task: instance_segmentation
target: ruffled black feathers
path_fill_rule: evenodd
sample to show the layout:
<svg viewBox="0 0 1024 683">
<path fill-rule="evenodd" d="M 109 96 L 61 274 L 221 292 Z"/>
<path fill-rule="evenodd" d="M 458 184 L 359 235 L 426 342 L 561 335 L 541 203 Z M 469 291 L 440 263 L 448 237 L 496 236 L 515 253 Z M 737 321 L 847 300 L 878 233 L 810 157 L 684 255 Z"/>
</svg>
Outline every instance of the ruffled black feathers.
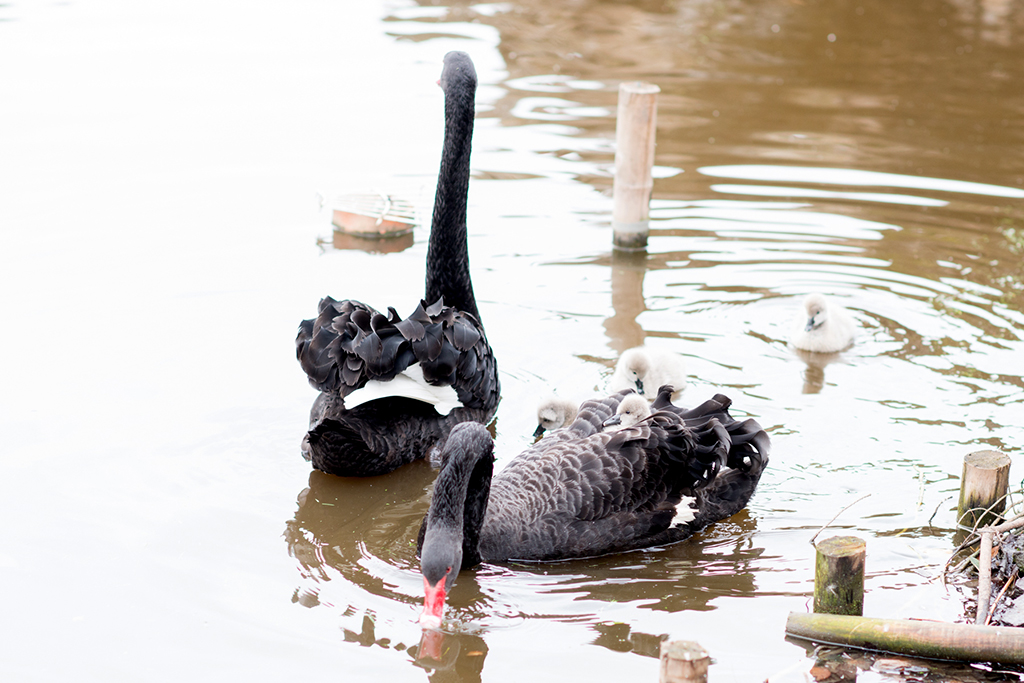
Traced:
<svg viewBox="0 0 1024 683">
<path fill-rule="evenodd" d="M 369 380 L 390 381 L 414 364 L 418 364 L 425 380 L 433 386 L 453 386 L 461 403 L 467 408 L 492 409 L 496 407 L 500 392 L 495 360 L 483 329 L 472 315 L 443 305 L 442 299 L 429 306 L 422 300 L 414 312 L 403 321 L 392 307 L 387 317 L 355 300 L 338 301 L 326 296 L 320 303 L 318 318 L 301 322 L 296 342 L 297 357 L 312 386 L 324 392 L 335 392 L 343 398 L 363 387 Z"/>
</svg>

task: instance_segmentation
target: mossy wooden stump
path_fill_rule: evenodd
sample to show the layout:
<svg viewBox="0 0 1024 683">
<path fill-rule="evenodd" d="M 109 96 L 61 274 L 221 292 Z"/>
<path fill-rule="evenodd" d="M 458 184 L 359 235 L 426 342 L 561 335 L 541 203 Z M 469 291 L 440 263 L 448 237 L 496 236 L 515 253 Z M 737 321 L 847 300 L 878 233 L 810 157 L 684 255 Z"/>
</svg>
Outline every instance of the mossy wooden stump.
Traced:
<svg viewBox="0 0 1024 683">
<path fill-rule="evenodd" d="M 863 611 L 864 577 L 866 549 L 865 543 L 862 539 L 852 536 L 837 536 L 822 541 L 816 545 L 815 585 L 813 611 L 817 613 L 836 614 L 861 616 Z"/>
<path fill-rule="evenodd" d="M 1000 520 L 1006 504 L 1005 498 L 1008 490 L 1011 459 L 1006 455 L 996 450 L 986 450 L 970 453 L 964 457 L 963 470 L 957 514 L 957 529 L 953 540 L 959 545 L 971 534 L 971 530 L 979 527 L 997 524 Z"/>
</svg>

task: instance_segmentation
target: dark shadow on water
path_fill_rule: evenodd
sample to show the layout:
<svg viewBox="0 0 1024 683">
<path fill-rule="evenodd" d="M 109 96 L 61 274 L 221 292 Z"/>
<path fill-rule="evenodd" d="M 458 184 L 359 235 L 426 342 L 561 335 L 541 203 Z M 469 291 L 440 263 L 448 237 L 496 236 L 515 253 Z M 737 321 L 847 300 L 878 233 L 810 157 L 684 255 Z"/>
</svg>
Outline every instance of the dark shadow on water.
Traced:
<svg viewBox="0 0 1024 683">
<path fill-rule="evenodd" d="M 987 664 L 977 664 L 916 658 L 902 655 L 817 644 L 813 642 L 788 636 L 785 641 L 803 648 L 816 670 L 813 680 L 823 680 L 829 683 L 854 682 L 864 673 L 863 680 L 888 681 L 892 683 L 943 683 L 950 682 L 995 683 L 1024 680 L 1024 668 L 1011 665 Z"/>
<path fill-rule="evenodd" d="M 335 229 L 332 233 L 330 241 L 322 238 L 317 240 L 320 245 L 331 244 L 336 250 L 355 250 L 381 254 L 401 252 L 412 247 L 414 243 L 414 236 L 412 232 L 397 236 L 389 237 L 378 237 L 374 238 L 351 234 Z"/>
<path fill-rule="evenodd" d="M 538 590 L 550 594 L 566 593 L 576 595 L 576 600 L 594 600 L 611 603 L 642 602 L 644 609 L 666 612 L 705 611 L 714 609 L 712 602 L 719 597 L 753 597 L 756 593 L 755 566 L 761 559 L 765 549 L 753 546 L 757 522 L 746 509 L 731 518 L 718 523 L 693 538 L 668 546 L 588 559 L 553 563 L 514 563 L 510 566 L 521 575 L 535 574 L 542 584 Z"/>
<path fill-rule="evenodd" d="M 487 644 L 481 637 L 471 634 L 451 634 L 433 630 L 423 632 L 420 642 L 411 646 L 398 642 L 393 643 L 386 637 L 378 638 L 375 631 L 374 615 L 364 614 L 360 632 L 343 628 L 343 641 L 363 647 L 379 647 L 405 653 L 413 665 L 426 671 L 428 680 L 434 683 L 457 681 L 465 683 L 479 683 L 488 650 Z"/>
<path fill-rule="evenodd" d="M 630 652 L 648 657 L 659 658 L 661 643 L 669 638 L 668 634 L 656 635 L 633 631 L 628 624 L 618 623 L 596 624 L 591 628 L 598 634 L 592 643 L 616 652 Z"/>
<path fill-rule="evenodd" d="M 430 683 L 443 683 L 447 681 L 455 681 L 469 683 L 479 683 L 482 679 L 482 672 L 488 649 L 486 642 L 479 636 L 467 634 L 449 634 L 438 631 L 426 631 L 419 644 L 408 651 L 415 666 L 426 669 Z"/>
<path fill-rule="evenodd" d="M 423 598 L 393 589 L 395 573 L 418 572 L 415 544 L 418 531 L 429 504 L 429 496 L 436 472 L 427 462 L 415 462 L 387 475 L 369 478 L 342 478 L 311 471 L 307 488 L 299 493 L 296 515 L 285 523 L 284 538 L 302 579 L 291 596 L 292 602 L 310 609 L 325 607 L 347 617 L 362 618 L 360 629 L 342 628 L 343 642 L 395 651 L 426 672 L 430 681 L 480 681 L 486 654 L 488 625 L 535 619 L 569 620 L 593 632 L 591 644 L 614 651 L 656 657 L 663 635 L 638 632 L 626 625 L 596 621 L 596 608 L 586 602 L 641 602 L 641 608 L 671 613 L 713 610 L 716 597 L 752 597 L 757 593 L 753 566 L 762 560 L 763 549 L 753 547 L 757 520 L 745 510 L 682 543 L 648 550 L 569 562 L 486 565 L 461 573 L 450 595 L 446 628 L 455 632 L 427 632 L 419 643 L 405 642 L 389 636 L 395 616 L 383 616 L 389 602 L 413 619 Z M 531 602 L 505 605 L 504 581 L 512 584 L 511 594 L 524 590 L 547 596 L 570 595 L 561 614 L 534 614 Z"/>
<path fill-rule="evenodd" d="M 391 595 L 381 581 L 360 564 L 364 551 L 378 557 L 387 557 L 397 564 L 408 567 L 415 563 L 415 540 L 417 531 L 429 504 L 429 490 L 436 473 L 427 462 L 417 461 L 384 476 L 365 478 L 344 478 L 325 474 L 315 470 L 310 473 L 309 486 L 298 494 L 298 508 L 294 518 L 286 522 L 284 536 L 291 556 L 298 560 L 303 577 L 317 581 L 330 580 L 332 571 L 339 572 L 352 582 L 377 595 Z"/>
</svg>

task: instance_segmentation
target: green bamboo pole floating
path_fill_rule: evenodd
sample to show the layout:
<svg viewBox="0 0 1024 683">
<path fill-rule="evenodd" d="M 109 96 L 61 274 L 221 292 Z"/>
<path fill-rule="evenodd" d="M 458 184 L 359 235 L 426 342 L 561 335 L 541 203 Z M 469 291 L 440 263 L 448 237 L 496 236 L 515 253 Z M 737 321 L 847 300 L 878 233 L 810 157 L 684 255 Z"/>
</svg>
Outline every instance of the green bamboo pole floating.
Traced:
<svg viewBox="0 0 1024 683">
<path fill-rule="evenodd" d="M 613 185 L 613 246 L 622 249 L 645 249 L 647 245 L 650 196 L 653 188 L 653 169 L 657 112 L 657 98 L 660 88 L 654 84 L 638 82 L 620 83 L 617 112 L 616 135 L 615 174 Z"/>
<path fill-rule="evenodd" d="M 854 615 L 861 615 L 863 611 L 864 577 L 866 549 L 864 540 L 854 536 L 835 536 L 820 542 L 816 546 L 815 583 L 813 611 L 819 613 Z"/>
<path fill-rule="evenodd" d="M 820 643 L 914 656 L 958 661 L 1024 664 L 1024 628 L 985 626 L 918 620 L 880 619 L 845 615 L 793 613 L 788 618 L 785 631 L 788 635 Z"/>
<path fill-rule="evenodd" d="M 702 646 L 693 641 L 683 641 L 662 641 L 660 651 L 659 683 L 706 683 L 708 670 L 710 663 L 710 656 Z"/>
<path fill-rule="evenodd" d="M 1011 462 L 1010 457 L 996 450 L 984 450 L 971 453 L 964 457 L 960 495 L 957 513 L 957 530 L 954 536 L 954 542 L 959 545 L 971 534 L 971 530 L 977 527 L 997 524 L 1005 507 L 1005 499 L 1009 484 L 1009 473 Z"/>
</svg>

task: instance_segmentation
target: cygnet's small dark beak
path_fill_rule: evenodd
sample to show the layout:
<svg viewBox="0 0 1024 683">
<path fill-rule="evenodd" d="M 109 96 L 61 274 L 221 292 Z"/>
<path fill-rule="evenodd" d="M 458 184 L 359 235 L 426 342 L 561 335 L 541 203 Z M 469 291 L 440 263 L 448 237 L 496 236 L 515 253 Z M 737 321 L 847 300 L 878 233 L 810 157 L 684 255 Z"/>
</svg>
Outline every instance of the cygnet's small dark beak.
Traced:
<svg viewBox="0 0 1024 683">
<path fill-rule="evenodd" d="M 815 319 L 813 316 L 809 318 L 805 327 L 805 331 L 810 331 L 814 329 L 816 325 L 815 324 Z"/>
<path fill-rule="evenodd" d="M 643 384 L 642 380 L 638 378 L 635 383 L 637 388 L 637 393 L 641 394 L 639 395 L 644 395 L 644 391 Z"/>
<path fill-rule="evenodd" d="M 542 425 L 538 425 L 538 426 L 533 435 L 534 439 L 543 435 L 545 431 L 545 429 Z"/>
<path fill-rule="evenodd" d="M 621 423 L 621 415 L 617 414 L 606 419 L 602 424 L 603 427 L 613 426 Z"/>
</svg>

